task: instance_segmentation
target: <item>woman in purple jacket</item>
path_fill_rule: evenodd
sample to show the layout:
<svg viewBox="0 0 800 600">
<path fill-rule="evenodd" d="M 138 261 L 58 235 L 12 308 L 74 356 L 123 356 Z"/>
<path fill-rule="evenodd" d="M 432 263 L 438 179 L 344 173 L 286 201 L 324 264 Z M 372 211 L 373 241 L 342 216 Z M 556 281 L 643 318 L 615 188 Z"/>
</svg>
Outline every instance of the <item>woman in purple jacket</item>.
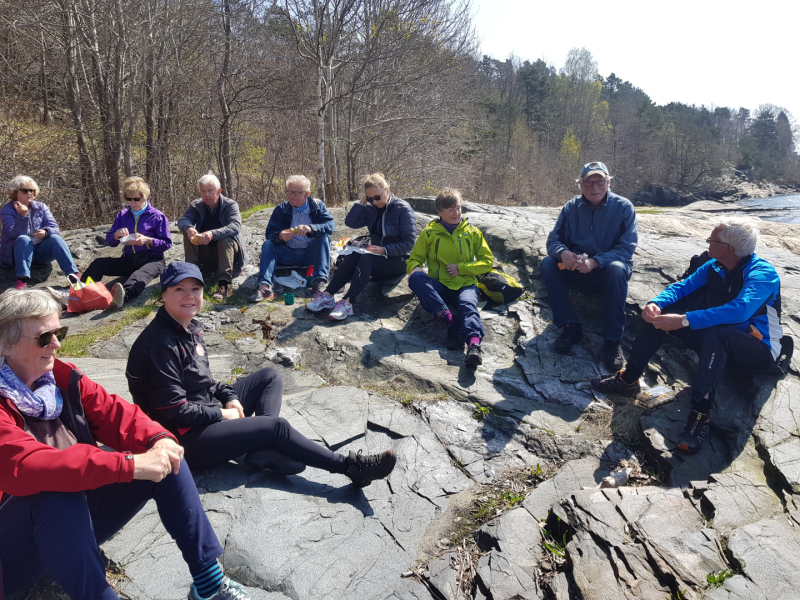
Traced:
<svg viewBox="0 0 800 600">
<path fill-rule="evenodd" d="M 138 296 L 149 282 L 160 275 L 165 268 L 164 253 L 172 246 L 168 218 L 149 203 L 150 188 L 142 177 L 129 177 L 123 182 L 122 195 L 128 207 L 117 213 L 114 223 L 105 238 L 109 246 L 116 247 L 123 243 L 123 253 L 121 257 L 96 258 L 83 273 L 84 282 L 90 277 L 96 282 L 101 280 L 105 276 L 129 276 L 123 285 L 115 284 L 112 288 L 113 299 L 110 308 L 117 309 L 122 307 L 124 303 Z"/>
<path fill-rule="evenodd" d="M 65 276 L 77 275 L 78 271 L 66 242 L 60 235 L 60 228 L 46 204 L 33 200 L 39 193 L 39 185 L 30 177 L 18 175 L 7 184 L 6 191 L 11 200 L 0 209 L 0 219 L 3 229 L 0 238 L 0 266 L 15 268 L 17 280 L 16 289 L 24 289 L 30 277 L 31 264 L 47 264 L 56 259 Z"/>
</svg>

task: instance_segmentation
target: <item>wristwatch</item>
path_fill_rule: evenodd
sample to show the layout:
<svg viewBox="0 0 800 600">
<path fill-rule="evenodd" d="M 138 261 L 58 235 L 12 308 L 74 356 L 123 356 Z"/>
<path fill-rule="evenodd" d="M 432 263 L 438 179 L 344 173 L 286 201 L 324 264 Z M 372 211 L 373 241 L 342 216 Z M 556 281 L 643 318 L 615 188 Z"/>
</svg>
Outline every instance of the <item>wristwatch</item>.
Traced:
<svg viewBox="0 0 800 600">
<path fill-rule="evenodd" d="M 688 318 L 685 316 L 684 316 L 681 321 L 682 327 L 689 327 L 690 325 Z"/>
</svg>

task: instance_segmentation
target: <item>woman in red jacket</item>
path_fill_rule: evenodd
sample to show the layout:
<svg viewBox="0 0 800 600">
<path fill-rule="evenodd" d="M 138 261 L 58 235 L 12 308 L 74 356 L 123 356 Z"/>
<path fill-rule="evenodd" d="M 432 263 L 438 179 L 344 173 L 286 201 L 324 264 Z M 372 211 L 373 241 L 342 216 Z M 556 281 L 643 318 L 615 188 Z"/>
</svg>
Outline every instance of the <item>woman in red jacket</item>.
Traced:
<svg viewBox="0 0 800 600">
<path fill-rule="evenodd" d="M 0 296 L 0 490 L 6 495 L 0 505 L 0 560 L 2 576 L 0 594 L 22 594 L 48 572 L 72 598 L 120 600 L 106 580 L 104 562 L 97 548 L 123 527 L 151 498 L 155 501 L 164 526 L 179 547 L 193 577 L 189 600 L 212 598 L 217 600 L 249 598 L 242 586 L 224 577 L 217 560 L 223 551 L 204 512 L 188 466 L 183 462 L 183 449 L 172 434 L 146 416 L 139 408 L 108 392 L 72 366 L 55 358 L 68 329 L 58 322 L 61 311 L 56 301 L 43 290 L 8 290 Z M 110 452 L 98 448 L 97 441 L 118 451 Z"/>
</svg>

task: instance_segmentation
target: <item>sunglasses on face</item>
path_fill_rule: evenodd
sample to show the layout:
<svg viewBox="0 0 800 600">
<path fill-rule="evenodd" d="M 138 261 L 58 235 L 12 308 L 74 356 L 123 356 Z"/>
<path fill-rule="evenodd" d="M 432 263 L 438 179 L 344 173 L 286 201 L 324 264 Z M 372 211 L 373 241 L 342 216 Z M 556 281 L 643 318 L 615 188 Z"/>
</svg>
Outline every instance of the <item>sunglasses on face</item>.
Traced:
<svg viewBox="0 0 800 600">
<path fill-rule="evenodd" d="M 35 194 L 35 190 L 34 189 L 20 188 L 16 191 L 26 194 L 28 193 Z"/>
<path fill-rule="evenodd" d="M 51 331 L 46 331 L 36 336 L 21 336 L 28 338 L 38 340 L 38 344 L 41 348 L 45 348 L 51 341 L 53 336 L 60 342 L 66 338 L 68 331 L 68 326 L 63 326 L 59 328 Z"/>
<path fill-rule="evenodd" d="M 380 200 L 382 196 L 380 193 L 379 195 L 371 197 L 367 196 L 366 199 L 367 202 L 371 203 Z"/>
<path fill-rule="evenodd" d="M 125 197 L 125 201 L 128 202 L 138 202 L 144 199 L 142 198 L 144 197 L 135 198 L 131 198 Z"/>
</svg>

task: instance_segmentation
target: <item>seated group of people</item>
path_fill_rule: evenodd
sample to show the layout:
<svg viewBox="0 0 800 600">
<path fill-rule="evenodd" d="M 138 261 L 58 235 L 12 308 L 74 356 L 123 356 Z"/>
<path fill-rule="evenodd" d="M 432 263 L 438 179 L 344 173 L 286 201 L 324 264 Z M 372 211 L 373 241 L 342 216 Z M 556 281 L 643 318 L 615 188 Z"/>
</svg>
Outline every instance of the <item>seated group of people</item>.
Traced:
<svg viewBox="0 0 800 600">
<path fill-rule="evenodd" d="M 10 203 L 3 208 L 3 259 L 12 261 L 23 284 L 0 295 L 0 491 L 0 595 L 24 593 L 43 573 L 50 573 L 72 598 L 119 598 L 107 582 L 99 547 L 154 498 L 165 527 L 179 547 L 193 578 L 188 599 L 247 599 L 244 588 L 224 576 L 217 559 L 223 552 L 202 508 L 189 468 L 204 469 L 241 457 L 248 468 L 286 475 L 302 472 L 307 465 L 346 475 L 358 487 L 389 475 L 397 462 L 393 453 L 340 455 L 306 438 L 280 416 L 283 384 L 279 372 L 267 367 L 230 385 L 213 379 L 197 315 L 202 310 L 205 282 L 199 267 L 191 262 L 163 263 L 163 252 L 170 242 L 166 218 L 148 204 L 149 189 L 141 179 L 131 178 L 123 185 L 130 207 L 119 214 L 107 239 L 110 245 L 134 233 L 121 259 L 125 265 L 134 281 L 123 293 L 140 292 L 148 273 L 160 276 L 164 304 L 133 345 L 125 372 L 135 405 L 109 393 L 55 354 L 68 332 L 59 322 L 60 306 L 48 292 L 24 288 L 31 262 L 55 257 L 66 274 L 78 274 L 46 205 L 33 202 L 35 181 L 19 182 Z M 693 407 L 678 447 L 696 453 L 709 433 L 709 416 L 719 378 L 727 363 L 748 370 L 770 369 L 781 354 L 780 281 L 774 268 L 754 253 L 759 230 L 745 219 L 720 219 L 707 239 L 709 260 L 683 281 L 671 285 L 648 304 L 624 371 L 621 349 L 628 281 L 638 237 L 635 212 L 629 201 L 609 191 L 611 177 L 604 164 L 587 163 L 577 181 L 582 193 L 566 203 L 547 241 L 548 255 L 540 266 L 559 335 L 553 349 L 566 354 L 584 337 L 579 319 L 570 302 L 569 288 L 599 290 L 603 315 L 604 361 L 613 374 L 590 380 L 600 392 L 636 395 L 643 371 L 669 331 L 698 350 L 700 361 L 690 395 Z M 271 299 L 275 263 L 315 264 L 314 299 L 306 306 L 311 310 L 333 309 L 345 318 L 372 274 L 409 274 L 409 284 L 424 308 L 445 324 L 449 348 L 468 346 L 466 364 L 479 366 L 484 332 L 477 306 L 476 276 L 492 269 L 493 256 L 481 232 L 462 218 L 459 191 L 447 188 L 435 198 L 438 215 L 416 237 L 416 220 L 409 204 L 392 195 L 384 178 L 376 173 L 365 180 L 365 197 L 348 212 L 347 225 L 369 228 L 368 253 L 348 254 L 328 284 L 330 236 L 334 223 L 322 202 L 309 196 L 310 182 L 299 175 L 287 181 L 288 201 L 276 208 L 267 228 L 255 301 Z M 178 223 L 190 253 L 199 261 L 215 256 L 229 288 L 236 265 L 247 258 L 238 236 L 241 221 L 236 203 L 219 195 L 218 181 L 200 183 L 201 196 Z M 7 258 L 6 232 L 10 227 L 20 240 Z M 124 271 L 121 262 L 97 266 L 97 272 Z M 333 296 L 349 282 L 349 290 L 338 303 Z M 98 442 L 118 452 L 100 450 Z M 216 237 L 224 229 L 234 236 Z M 454 316 L 447 304 L 459 306 Z"/>
</svg>

